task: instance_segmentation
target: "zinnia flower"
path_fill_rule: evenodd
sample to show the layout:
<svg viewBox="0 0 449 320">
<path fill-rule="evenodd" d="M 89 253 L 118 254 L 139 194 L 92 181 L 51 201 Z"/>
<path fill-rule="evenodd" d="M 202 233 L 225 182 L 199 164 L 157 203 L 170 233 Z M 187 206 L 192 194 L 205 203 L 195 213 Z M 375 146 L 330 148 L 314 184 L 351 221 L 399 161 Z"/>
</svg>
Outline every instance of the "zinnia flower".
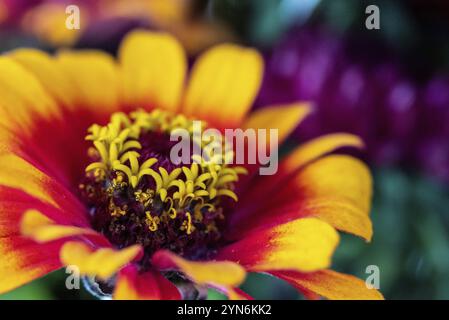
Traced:
<svg viewBox="0 0 449 320">
<path fill-rule="evenodd" d="M 354 157 L 328 154 L 342 146 L 361 147 L 361 141 L 353 135 L 336 134 L 318 138 L 296 149 L 281 162 L 277 174 L 270 176 L 255 175 L 252 166 L 241 167 L 200 162 L 189 165 L 175 165 L 170 159 L 170 133 L 181 128 L 190 130 L 194 119 L 211 128 L 278 128 L 280 143 L 310 111 L 306 104 L 271 107 L 252 113 L 248 113 L 259 90 L 263 69 L 262 57 L 254 50 L 226 44 L 212 48 L 198 58 L 185 89 L 186 57 L 180 44 L 170 35 L 136 31 L 127 36 L 120 50 L 118 63 L 110 56 L 98 51 L 61 52 L 54 57 L 37 50 L 21 49 L 0 58 L 1 151 L 0 160 L 0 292 L 8 291 L 64 266 L 76 266 L 87 281 L 117 299 L 177 299 L 189 297 L 187 290 L 172 283 L 178 280 L 220 290 L 233 299 L 250 298 L 238 288 L 248 272 L 266 272 L 285 280 L 309 297 L 370 299 L 383 298 L 376 289 L 368 289 L 363 280 L 329 270 L 333 253 L 339 241 L 337 229 L 357 235 L 369 241 L 373 235 L 369 213 L 371 193 L 371 176 L 366 166 Z"/>
</svg>

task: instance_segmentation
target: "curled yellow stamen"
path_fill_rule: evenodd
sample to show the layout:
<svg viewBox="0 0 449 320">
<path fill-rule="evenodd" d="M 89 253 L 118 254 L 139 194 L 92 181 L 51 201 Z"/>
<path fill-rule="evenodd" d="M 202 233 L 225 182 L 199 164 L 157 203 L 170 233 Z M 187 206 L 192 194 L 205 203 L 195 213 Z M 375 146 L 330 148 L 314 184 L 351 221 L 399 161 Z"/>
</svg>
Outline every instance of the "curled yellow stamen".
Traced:
<svg viewBox="0 0 449 320">
<path fill-rule="evenodd" d="M 188 220 L 184 221 L 180 229 L 180 230 L 184 231 L 184 229 L 189 236 L 193 231 L 194 229 L 194 227 L 192 224 L 192 220 L 191 215 L 188 211 L 185 215 L 186 215 L 187 219 Z"/>
<path fill-rule="evenodd" d="M 159 217 L 153 217 L 149 211 L 147 211 L 146 214 L 146 221 L 148 225 L 148 227 L 150 231 L 154 232 L 158 230 L 158 225 L 160 222 L 160 221 Z"/>
</svg>

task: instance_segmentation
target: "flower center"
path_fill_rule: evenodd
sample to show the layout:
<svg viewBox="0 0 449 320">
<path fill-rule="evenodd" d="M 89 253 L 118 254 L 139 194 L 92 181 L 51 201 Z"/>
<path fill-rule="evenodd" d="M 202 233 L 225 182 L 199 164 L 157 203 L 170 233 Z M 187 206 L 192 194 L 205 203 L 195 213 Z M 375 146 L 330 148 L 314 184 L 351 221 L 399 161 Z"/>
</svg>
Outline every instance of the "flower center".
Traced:
<svg viewBox="0 0 449 320">
<path fill-rule="evenodd" d="M 93 227 L 104 234 L 113 244 L 120 248 L 135 244 L 141 244 L 144 248 L 143 265 L 147 265 L 150 257 L 157 249 L 167 249 L 192 259 L 204 258 L 212 254 L 221 240 L 225 217 L 223 209 L 229 201 L 226 197 L 238 201 L 233 189 L 239 175 L 246 172 L 242 167 L 228 167 L 223 159 L 230 157 L 231 150 L 224 152 L 219 162 L 215 156 L 213 162 L 200 157 L 188 165 L 176 164 L 170 157 L 172 148 L 177 142 L 170 139 L 171 133 L 175 130 L 184 129 L 193 137 L 193 121 L 181 115 L 175 115 L 159 110 L 150 112 L 138 111 L 128 114 L 116 113 L 111 116 L 110 123 L 105 126 L 94 124 L 89 128 L 86 140 L 92 141 L 93 146 L 87 151 L 92 163 L 87 166 L 85 175 L 79 185 L 82 198 L 90 210 Z M 206 146 L 200 142 L 201 149 Z M 201 126 L 207 126 L 202 121 Z"/>
</svg>

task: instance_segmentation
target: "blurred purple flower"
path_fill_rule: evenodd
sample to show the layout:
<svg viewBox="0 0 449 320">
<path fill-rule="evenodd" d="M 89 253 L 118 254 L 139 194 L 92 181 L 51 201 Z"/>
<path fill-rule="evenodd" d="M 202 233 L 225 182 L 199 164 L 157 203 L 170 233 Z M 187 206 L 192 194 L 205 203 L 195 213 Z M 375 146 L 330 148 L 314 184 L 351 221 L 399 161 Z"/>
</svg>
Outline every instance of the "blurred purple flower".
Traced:
<svg viewBox="0 0 449 320">
<path fill-rule="evenodd" d="M 264 82 L 259 100 L 260 105 L 291 102 L 297 100 L 310 100 L 315 106 L 315 111 L 295 133 L 294 137 L 302 140 L 333 132 L 349 132 L 362 136 L 367 146 L 368 161 L 375 165 L 401 165 L 413 168 L 419 168 L 434 176 L 449 182 L 449 99 L 449 76 L 438 76 L 423 84 L 418 82 L 406 74 L 395 59 L 382 54 L 383 50 L 359 44 L 350 50 L 348 41 L 323 31 L 305 29 L 299 31 L 295 30 L 278 44 L 267 57 L 267 68 Z"/>
</svg>

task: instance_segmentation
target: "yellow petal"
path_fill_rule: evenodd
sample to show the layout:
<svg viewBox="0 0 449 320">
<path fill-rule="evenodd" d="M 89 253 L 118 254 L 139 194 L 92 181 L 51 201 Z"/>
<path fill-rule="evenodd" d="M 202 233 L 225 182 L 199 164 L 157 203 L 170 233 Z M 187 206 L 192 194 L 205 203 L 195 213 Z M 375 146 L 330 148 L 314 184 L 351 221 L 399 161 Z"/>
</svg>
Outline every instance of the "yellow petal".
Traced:
<svg viewBox="0 0 449 320">
<path fill-rule="evenodd" d="M 60 110 L 55 102 L 42 85 L 32 74 L 11 58 L 3 56 L 0 60 L 0 124 L 8 128 L 14 128 L 19 127 L 23 131 L 27 132 L 32 127 L 34 118 L 38 115 L 48 119 L 60 114 Z"/>
<path fill-rule="evenodd" d="M 120 101 L 121 93 L 119 77 L 119 69 L 113 57 L 100 51 L 88 50 L 75 52 L 67 51 L 60 52 L 57 56 L 57 63 L 70 82 L 72 89 L 76 94 L 76 104 L 80 107 L 87 108 L 94 111 L 114 112 L 120 107 Z"/>
<path fill-rule="evenodd" d="M 263 60 L 258 51 L 229 44 L 223 44 L 210 49 L 200 56 L 193 69 L 184 101 L 183 112 L 196 118 L 203 119 L 220 128 L 231 128 L 239 126 L 252 105 L 260 87 L 263 70 Z"/>
<path fill-rule="evenodd" d="M 122 268 L 124 266 L 135 259 L 141 252 L 142 248 L 138 245 L 131 246 L 117 251 L 109 248 L 102 248 L 94 250 L 86 244 L 79 242 L 66 242 L 61 249 L 60 256 L 62 262 L 66 265 L 73 265 L 78 267 L 81 274 L 91 276 L 97 276 L 105 280 L 109 278 Z"/>
<path fill-rule="evenodd" d="M 127 36 L 124 40 L 119 51 L 119 58 L 121 63 L 124 91 L 124 97 L 127 105 L 134 108 L 142 107 L 151 108 L 159 108 L 174 111 L 178 109 L 181 96 L 184 84 L 187 67 L 186 57 L 182 47 L 176 39 L 172 36 L 167 34 L 144 31 L 134 31 Z"/>
<path fill-rule="evenodd" d="M 326 268 L 331 264 L 331 257 L 339 241 L 338 233 L 328 224 L 318 219 L 312 218 L 306 218 L 302 219 L 297 219 L 293 221 L 270 228 L 263 228 L 246 235 L 243 239 L 236 242 L 226 247 L 218 253 L 217 259 L 222 259 L 236 261 L 250 271 L 283 270 L 296 270 L 306 272 L 314 271 Z"/>
<path fill-rule="evenodd" d="M 67 237 L 81 235 L 96 235 L 97 233 L 91 229 L 72 226 L 64 225 L 58 225 L 52 220 L 47 217 L 37 210 L 30 209 L 24 213 L 24 215 L 21 221 L 21 234 L 31 238 L 36 241 L 42 243 L 51 241 Z"/>
<path fill-rule="evenodd" d="M 55 59 L 43 51 L 34 49 L 19 49 L 10 53 L 9 56 L 26 68 L 30 72 L 44 85 L 45 89 L 61 103 L 68 107 L 73 107 L 77 94 L 70 81 L 65 75 L 62 69 L 58 65 Z"/>
<path fill-rule="evenodd" d="M 342 147 L 350 147 L 363 148 L 363 141 L 358 137 L 354 135 L 342 133 L 336 133 L 321 136 L 306 143 L 298 147 L 283 160 L 281 164 L 281 170 L 285 173 L 290 173 L 304 165 L 322 156 Z"/>
<path fill-rule="evenodd" d="M 337 300 L 382 300 L 384 299 L 381 293 L 377 290 L 373 288 L 369 288 L 364 281 L 353 276 L 340 273 L 330 270 L 324 270 L 307 274 L 295 272 L 274 272 L 273 274 L 287 281 L 299 289 L 305 289 L 328 299 Z"/>
<path fill-rule="evenodd" d="M 278 130 L 278 137 L 279 143 L 282 143 L 285 139 L 301 122 L 311 111 L 310 105 L 307 103 L 295 103 L 288 105 L 267 107 L 256 111 L 250 114 L 243 124 L 243 128 L 262 129 L 274 129 Z M 269 144 L 269 135 L 267 131 L 267 142 Z"/>
<path fill-rule="evenodd" d="M 235 263 L 227 261 L 207 261 L 195 262 L 184 259 L 179 256 L 168 251 L 158 251 L 153 255 L 152 262 L 158 267 L 162 269 L 168 269 L 179 268 L 182 272 L 196 283 L 201 284 L 206 284 L 235 287 L 241 284 L 245 278 L 246 274 L 245 270 L 239 265 Z"/>
<path fill-rule="evenodd" d="M 50 191 L 53 184 L 52 179 L 25 160 L 13 154 L 0 154 L 0 185 L 8 186 L 8 187 L 20 189 L 37 198 L 56 207 L 60 207 L 54 199 Z"/>
</svg>

